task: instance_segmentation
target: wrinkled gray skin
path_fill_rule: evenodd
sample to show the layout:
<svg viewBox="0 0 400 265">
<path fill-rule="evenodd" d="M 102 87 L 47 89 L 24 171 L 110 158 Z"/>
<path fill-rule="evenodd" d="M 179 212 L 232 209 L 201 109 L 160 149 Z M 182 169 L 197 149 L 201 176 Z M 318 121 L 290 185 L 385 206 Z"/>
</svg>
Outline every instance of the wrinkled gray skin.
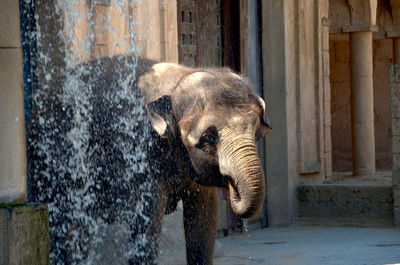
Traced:
<svg viewBox="0 0 400 265">
<path fill-rule="evenodd" d="M 154 128 L 162 137 L 176 137 L 175 132 L 167 127 L 171 124 L 178 129 L 183 143 L 188 153 L 194 172 L 187 169 L 189 175 L 196 183 L 207 186 L 214 186 L 229 187 L 232 207 L 235 213 L 242 218 L 249 218 L 259 211 L 265 196 L 265 183 L 262 168 L 256 151 L 256 141 L 266 133 L 270 127 L 269 123 L 264 119 L 265 105 L 262 99 L 253 93 L 248 81 L 226 69 L 194 69 L 168 63 L 162 63 L 152 66 L 153 71 L 139 78 L 139 87 L 147 102 L 151 121 Z M 162 97 L 171 102 L 172 113 L 152 110 L 152 102 Z M 184 169 L 187 164 L 181 164 Z"/>
<path fill-rule="evenodd" d="M 229 188 L 231 204 L 235 213 L 244 219 L 257 214 L 265 198 L 265 179 L 256 149 L 256 142 L 271 128 L 264 118 L 265 108 L 263 100 L 254 94 L 248 81 L 226 69 L 195 69 L 168 63 L 155 64 L 146 60 L 137 62 L 136 80 L 120 82 L 129 72 L 130 58 L 116 57 L 79 66 L 77 77 L 83 85 L 92 84 L 91 92 L 87 96 L 91 106 L 88 110 L 90 119 L 82 118 L 87 121 L 89 142 L 86 148 L 87 157 L 83 158 L 89 169 L 90 175 L 77 174 L 83 178 L 75 181 L 70 177 L 77 172 L 68 161 L 81 161 L 68 139 L 77 115 L 88 115 L 76 111 L 81 103 L 73 101 L 60 101 L 61 95 L 68 96 L 69 91 L 64 89 L 66 80 L 57 80 L 41 92 L 40 104 L 33 112 L 30 129 L 28 148 L 28 166 L 32 190 L 31 200 L 52 205 L 50 209 L 50 232 L 52 258 L 58 263 L 81 263 L 88 255 L 89 250 L 87 236 L 90 227 L 98 223 L 114 224 L 124 222 L 124 216 L 130 216 L 131 238 L 134 253 L 129 255 L 129 264 L 155 264 L 158 238 L 163 215 L 174 210 L 178 201 L 182 199 L 184 208 L 184 223 L 188 264 L 211 264 L 217 227 L 217 187 Z M 83 219 L 77 214 L 76 201 L 69 197 L 70 192 L 81 191 L 89 178 L 95 183 L 89 188 L 91 199 L 81 210 L 87 215 Z M 147 151 L 146 161 L 137 161 L 138 167 L 142 163 L 150 165 L 145 174 L 129 171 L 132 167 L 125 155 L 127 151 L 134 156 L 139 147 Z M 121 90 L 120 86 L 133 96 L 131 100 L 120 99 L 115 92 Z M 139 205 L 138 200 L 142 200 L 147 195 L 142 215 L 131 214 Z M 136 126 L 132 133 L 119 125 L 121 118 Z M 148 117 L 136 116 L 145 107 Z M 71 230 L 76 230 L 81 237 L 71 237 Z M 72 251 L 80 251 L 78 258 L 71 257 Z M 143 220 L 143 215 L 150 217 Z M 141 240 L 145 235 L 148 240 Z"/>
<path fill-rule="evenodd" d="M 261 208 L 265 195 L 265 179 L 256 148 L 256 142 L 271 128 L 268 122 L 264 117 L 265 111 L 264 101 L 258 96 L 254 94 L 248 81 L 227 69 L 194 69 L 174 64 L 163 63 L 152 66 L 153 71 L 142 76 L 139 80 L 139 87 L 146 100 L 148 110 L 153 127 L 161 137 L 167 138 L 171 142 L 177 141 L 182 142 L 187 155 L 180 161 L 182 170 L 189 180 L 185 188 L 195 195 L 183 196 L 185 229 L 186 233 L 188 264 L 212 264 L 212 251 L 215 239 L 217 203 L 215 188 L 206 187 L 229 187 L 232 208 L 237 215 L 243 218 L 249 218 L 256 214 Z M 171 104 L 171 111 L 165 111 L 152 105 L 162 97 Z M 180 135 L 179 139 L 175 138 Z"/>
</svg>

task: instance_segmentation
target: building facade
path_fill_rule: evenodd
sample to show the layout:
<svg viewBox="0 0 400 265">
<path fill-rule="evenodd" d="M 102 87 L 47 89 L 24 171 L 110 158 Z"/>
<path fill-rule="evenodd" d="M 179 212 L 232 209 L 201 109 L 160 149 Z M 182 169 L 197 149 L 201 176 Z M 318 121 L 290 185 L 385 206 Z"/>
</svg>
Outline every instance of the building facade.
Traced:
<svg viewBox="0 0 400 265">
<path fill-rule="evenodd" d="M 27 9 L 25 1 L 6 0 L 0 7 L 0 136 L 0 203 L 14 204 L 27 202 L 24 114 L 24 98 L 29 101 L 28 83 L 35 81 L 37 86 L 45 86 L 49 68 L 53 76 L 58 75 L 57 70 L 68 69 L 79 63 L 107 56 L 134 53 L 153 60 L 180 63 L 193 66 L 227 66 L 248 76 L 256 91 L 264 98 L 273 129 L 258 147 L 265 169 L 267 192 L 264 210 L 253 222 L 271 226 L 292 224 L 298 216 L 298 186 L 320 185 L 348 178 L 360 184 L 373 180 L 380 184 L 380 172 L 386 172 L 390 178 L 392 167 L 397 168 L 397 155 L 392 155 L 392 135 L 391 118 L 395 109 L 390 107 L 392 95 L 389 88 L 389 65 L 400 64 L 400 0 L 290 0 L 286 1 L 214 0 L 199 1 L 191 0 L 121 1 L 113 0 L 79 1 L 32 1 Z M 26 32 L 35 32 L 36 47 L 27 46 Z M 34 80 L 24 73 L 29 72 L 29 67 L 37 67 L 37 76 Z M 398 183 L 389 181 L 393 191 L 392 198 L 398 198 Z M 394 218 L 399 221 L 399 212 L 393 211 Z M 32 27 L 26 25 L 27 20 L 31 21 Z M 398 205 L 398 200 L 394 199 L 394 205 Z"/>
</svg>

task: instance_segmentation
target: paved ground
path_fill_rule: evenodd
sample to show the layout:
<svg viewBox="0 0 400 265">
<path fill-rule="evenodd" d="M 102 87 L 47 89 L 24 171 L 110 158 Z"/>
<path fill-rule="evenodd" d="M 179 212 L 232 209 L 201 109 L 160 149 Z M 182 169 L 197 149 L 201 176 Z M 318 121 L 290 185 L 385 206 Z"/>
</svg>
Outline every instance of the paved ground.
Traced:
<svg viewBox="0 0 400 265">
<path fill-rule="evenodd" d="M 218 240 L 222 246 L 218 247 L 214 263 L 216 265 L 235 265 L 260 264 L 311 265 L 330 264 L 334 265 L 383 264 L 400 264 L 400 229 L 390 228 L 367 228 L 333 227 L 321 227 L 294 226 L 285 228 L 270 228 L 249 232 L 245 234 L 229 236 Z"/>
</svg>

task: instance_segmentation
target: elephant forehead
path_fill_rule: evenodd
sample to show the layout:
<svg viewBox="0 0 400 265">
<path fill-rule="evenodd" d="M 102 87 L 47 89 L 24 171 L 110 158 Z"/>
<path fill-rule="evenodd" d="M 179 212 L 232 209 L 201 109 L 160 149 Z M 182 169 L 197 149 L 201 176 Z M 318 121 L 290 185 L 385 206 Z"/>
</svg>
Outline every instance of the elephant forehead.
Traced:
<svg viewBox="0 0 400 265">
<path fill-rule="evenodd" d="M 180 82 L 181 86 L 185 86 L 188 85 L 192 86 L 196 86 L 196 89 L 202 89 L 202 85 L 203 86 L 205 81 L 208 80 L 212 80 L 216 78 L 211 74 L 206 72 L 196 72 L 187 76 Z"/>
<path fill-rule="evenodd" d="M 176 69 L 180 67 L 179 66 L 175 64 L 171 63 L 158 63 L 160 64 L 156 64 L 152 67 L 154 71 L 155 76 L 159 76 L 158 77 L 165 73 L 167 71 L 172 69 Z"/>
</svg>

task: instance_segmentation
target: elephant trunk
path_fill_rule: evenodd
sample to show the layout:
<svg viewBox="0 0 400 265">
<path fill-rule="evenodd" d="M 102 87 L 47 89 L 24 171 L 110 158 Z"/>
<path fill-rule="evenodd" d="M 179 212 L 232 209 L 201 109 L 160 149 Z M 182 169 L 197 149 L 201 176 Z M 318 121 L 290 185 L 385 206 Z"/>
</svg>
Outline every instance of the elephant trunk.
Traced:
<svg viewBox="0 0 400 265">
<path fill-rule="evenodd" d="M 229 177 L 229 181 L 230 199 L 232 208 L 235 213 L 242 218 L 248 218 L 254 216 L 260 209 L 264 201 L 265 195 L 265 179 L 261 164 L 258 156 L 254 134 L 250 134 L 246 136 L 243 135 L 232 137 L 232 134 L 221 139 L 230 139 L 226 141 L 221 141 L 219 156 L 220 158 L 220 167 L 221 173 Z"/>
</svg>

